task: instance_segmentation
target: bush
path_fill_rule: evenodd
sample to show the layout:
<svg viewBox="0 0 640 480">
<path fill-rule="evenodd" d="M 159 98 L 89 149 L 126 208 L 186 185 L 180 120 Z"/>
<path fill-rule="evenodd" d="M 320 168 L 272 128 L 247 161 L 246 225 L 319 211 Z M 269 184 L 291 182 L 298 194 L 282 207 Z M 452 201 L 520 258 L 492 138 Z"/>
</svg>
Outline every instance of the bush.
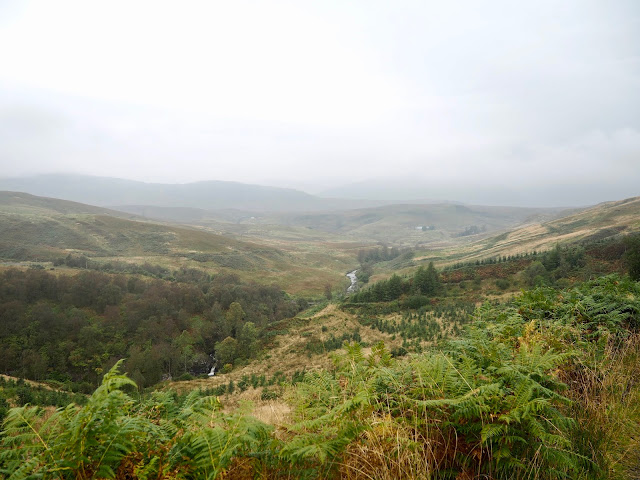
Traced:
<svg viewBox="0 0 640 480">
<path fill-rule="evenodd" d="M 629 275 L 633 280 L 640 281 L 640 235 L 634 235 L 626 238 L 624 244 L 625 242 L 626 251 L 624 257 L 628 269 Z"/>
<path fill-rule="evenodd" d="M 261 400 L 266 401 L 271 400 L 275 400 L 279 398 L 280 398 L 281 394 L 279 392 L 265 388 L 264 388 L 261 394 Z"/>
<path fill-rule="evenodd" d="M 186 372 L 175 378 L 175 381 L 187 381 L 194 380 L 195 377 L 191 374 L 187 372 Z"/>
<path fill-rule="evenodd" d="M 403 308 L 413 309 L 417 309 L 424 306 L 428 305 L 430 301 L 429 297 L 422 295 L 411 295 L 404 299 L 400 303 Z"/>
</svg>

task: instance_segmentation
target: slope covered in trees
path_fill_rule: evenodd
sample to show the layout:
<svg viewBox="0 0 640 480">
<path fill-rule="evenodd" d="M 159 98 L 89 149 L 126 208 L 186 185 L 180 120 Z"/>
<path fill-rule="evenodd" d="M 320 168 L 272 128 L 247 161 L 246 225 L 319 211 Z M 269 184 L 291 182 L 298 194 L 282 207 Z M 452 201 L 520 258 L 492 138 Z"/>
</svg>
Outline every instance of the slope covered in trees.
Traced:
<svg viewBox="0 0 640 480">
<path fill-rule="evenodd" d="M 393 275 L 387 280 L 377 282 L 365 289 L 351 296 L 349 300 L 354 303 L 377 302 L 397 300 L 403 295 L 409 295 L 414 297 L 412 301 L 419 303 L 425 304 L 429 297 L 432 297 L 442 291 L 442 285 L 439 274 L 431 261 L 427 268 L 419 267 L 411 278 L 404 280 L 397 275 Z"/>
<path fill-rule="evenodd" d="M 355 343 L 335 358 L 334 369 L 307 373 L 289 397 L 294 413 L 291 422 L 273 428 L 241 411 L 229 414 L 220 408 L 219 399 L 194 392 L 184 399 L 165 391 L 140 400 L 131 394 L 134 384 L 113 368 L 83 408 L 71 406 L 45 417 L 37 407 L 19 407 L 8 411 L 1 440 L 0 469 L 14 479 L 55 474 L 63 478 L 217 478 L 224 474 L 226 478 L 488 478 L 492 479 L 631 478 L 639 464 L 640 390 L 636 380 L 640 372 L 640 283 L 613 274 L 563 291 L 547 287 L 529 291 L 505 304 L 480 306 L 473 314 L 473 321 L 459 340 L 441 343 L 423 354 L 395 360 L 381 344 L 368 355 Z"/>
<path fill-rule="evenodd" d="M 163 378 L 189 373 L 205 373 L 212 364 L 211 354 L 224 350 L 223 363 L 231 363 L 255 353 L 258 340 L 265 327 L 275 321 L 295 315 L 300 309 L 300 304 L 275 287 L 243 283 L 237 277 L 222 275 L 212 277 L 199 271 L 183 271 L 177 282 L 85 271 L 72 276 L 52 274 L 46 271 L 10 269 L 0 273 L 0 350 L 0 372 L 36 380 L 55 380 L 75 389 L 91 391 L 105 372 L 120 358 L 127 358 L 125 369 L 142 386 L 152 385 Z M 236 347 L 224 349 L 230 343 Z"/>
</svg>

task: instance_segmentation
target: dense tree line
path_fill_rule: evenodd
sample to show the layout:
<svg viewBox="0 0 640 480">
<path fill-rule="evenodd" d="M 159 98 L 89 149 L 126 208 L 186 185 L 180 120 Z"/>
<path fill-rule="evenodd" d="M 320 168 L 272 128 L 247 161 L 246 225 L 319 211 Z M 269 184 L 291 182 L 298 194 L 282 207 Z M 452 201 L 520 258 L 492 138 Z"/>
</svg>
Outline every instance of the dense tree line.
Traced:
<svg viewBox="0 0 640 480">
<path fill-rule="evenodd" d="M 235 343 L 235 348 L 225 350 L 224 363 L 232 363 L 254 352 L 264 328 L 272 322 L 295 315 L 301 308 L 300 302 L 289 299 L 278 287 L 241 283 L 236 276 L 227 275 L 194 277 L 195 282 L 175 282 L 121 275 L 110 275 L 94 271 L 82 271 L 72 276 L 56 275 L 40 270 L 23 271 L 11 269 L 0 273 L 0 358 L 0 372 L 36 380 L 53 379 L 83 391 L 91 391 L 108 368 L 121 358 L 127 358 L 125 369 L 142 387 L 154 384 L 164 377 L 203 372 L 212 364 L 212 356 L 224 342 Z"/>
<path fill-rule="evenodd" d="M 412 297 L 417 297 L 417 300 L 423 300 L 438 294 L 443 289 L 439 274 L 431 261 L 427 268 L 422 267 L 418 268 L 413 277 L 407 279 L 403 279 L 396 274 L 392 275 L 389 279 L 377 282 L 365 289 L 349 297 L 349 301 L 353 303 L 361 303 L 391 301 L 399 299 L 402 295 L 408 295 Z"/>
<path fill-rule="evenodd" d="M 396 247 L 388 247 L 383 245 L 377 248 L 367 249 L 363 249 L 358 252 L 358 260 L 361 265 L 372 264 L 384 261 L 388 261 L 398 257 L 403 253 L 403 250 Z"/>
<path fill-rule="evenodd" d="M 474 225 L 470 225 L 472 226 L 467 226 L 463 231 L 453 235 L 453 237 L 461 237 L 474 235 L 485 232 L 486 230 L 486 226 L 478 227 L 480 226 Z"/>
<path fill-rule="evenodd" d="M 584 247 L 579 245 L 563 247 L 556 245 L 555 249 L 537 255 L 535 260 L 525 269 L 523 273 L 526 283 L 530 286 L 538 286 L 551 283 L 562 278 L 566 278 L 572 271 L 584 267 L 586 263 L 586 256 Z"/>
<path fill-rule="evenodd" d="M 149 277 L 182 282 L 196 283 L 210 280 L 211 276 L 207 273 L 201 270 L 183 267 L 175 270 L 171 270 L 165 267 L 147 262 L 140 264 L 115 260 L 105 261 L 95 261 L 83 255 L 77 255 L 69 254 L 65 257 L 60 257 L 53 261 L 53 266 L 67 266 L 73 268 L 79 268 L 100 271 L 108 273 L 116 273 L 140 275 Z"/>
</svg>

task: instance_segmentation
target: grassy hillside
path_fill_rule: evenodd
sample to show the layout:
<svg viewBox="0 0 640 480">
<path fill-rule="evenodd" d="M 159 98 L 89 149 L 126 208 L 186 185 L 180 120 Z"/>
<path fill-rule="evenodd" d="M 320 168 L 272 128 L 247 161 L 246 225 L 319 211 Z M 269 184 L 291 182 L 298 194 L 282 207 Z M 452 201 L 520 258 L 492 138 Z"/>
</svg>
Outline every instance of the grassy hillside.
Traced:
<svg viewBox="0 0 640 480">
<path fill-rule="evenodd" d="M 404 274 L 411 273 L 417 266 L 433 261 L 439 268 L 461 264 L 478 262 L 484 260 L 521 255 L 552 250 L 557 244 L 562 246 L 582 244 L 587 245 L 603 240 L 618 238 L 627 234 L 640 231 L 640 196 L 624 200 L 604 203 L 581 211 L 563 211 L 567 214 L 551 220 L 546 219 L 544 214 L 530 216 L 528 225 L 506 230 L 496 235 L 487 234 L 464 237 L 465 242 L 461 241 L 457 244 L 446 243 L 425 245 L 416 249 L 412 257 L 402 256 L 389 261 L 376 264 L 372 280 L 386 278 L 393 273 Z"/>
<path fill-rule="evenodd" d="M 55 471 L 74 478 L 87 474 L 107 478 L 443 478 L 475 479 L 635 478 L 640 465 L 637 433 L 639 426 L 640 284 L 620 275 L 603 275 L 621 269 L 621 242 L 595 243 L 640 230 L 640 198 L 608 203 L 560 219 L 541 221 L 548 212 L 443 205 L 430 207 L 400 206 L 330 215 L 294 215 L 276 228 L 257 218 L 240 221 L 245 236 L 255 241 L 214 234 L 203 227 L 168 225 L 102 209 L 8 192 L 0 196 L 0 252 L 5 258 L 41 260 L 72 254 L 100 262 L 146 262 L 171 268 L 194 267 L 209 273 L 233 272 L 243 278 L 281 285 L 290 291 L 321 291 L 325 283 L 345 281 L 342 274 L 355 263 L 366 235 L 401 235 L 400 226 L 419 217 L 447 226 L 446 250 L 399 253 L 375 264 L 377 274 L 404 273 L 337 304 L 317 303 L 305 312 L 278 288 L 245 285 L 221 276 L 161 280 L 83 271 L 74 277 L 33 270 L 6 270 L 0 286 L 4 371 L 41 379 L 51 378 L 54 364 L 60 382 L 71 373 L 73 382 L 89 387 L 118 359 L 140 386 L 154 385 L 168 374 L 187 380 L 165 382 L 162 389 L 139 397 L 131 380 L 111 370 L 83 408 L 73 406 L 54 414 L 23 405 L 30 392 L 15 385 L 0 408 L 7 419 L 0 441 L 0 471 L 40 476 Z M 488 238 L 489 229 L 508 222 L 533 221 L 538 223 Z M 573 245 L 543 254 L 475 264 L 476 260 L 551 249 L 558 244 Z M 436 257 L 441 265 L 472 262 L 441 273 L 414 267 Z M 473 219 L 486 219 L 487 231 L 458 237 Z M 204 379 L 212 352 L 219 361 L 217 376 Z M 32 393 L 35 404 L 59 405 L 59 399 Z M 253 401 L 256 420 L 243 400 Z M 438 230 L 416 231 L 417 236 Z"/>
<path fill-rule="evenodd" d="M 447 245 L 466 243 L 472 240 L 485 237 L 493 232 L 515 227 L 527 223 L 544 221 L 568 212 L 564 210 L 506 207 L 470 206 L 450 204 L 429 204 L 425 205 L 391 205 L 360 209 L 344 209 L 337 211 L 294 213 L 276 213 L 235 210 L 223 210 L 209 211 L 202 209 L 191 209 L 143 206 L 116 207 L 126 212 L 167 221 L 203 226 L 216 230 L 239 235 L 278 238 L 289 240 L 315 240 L 336 239 L 366 242 L 381 242 L 403 246 L 422 246 L 441 247 Z"/>
<path fill-rule="evenodd" d="M 539 222 L 494 236 L 454 251 L 448 251 L 443 256 L 446 261 L 450 261 L 455 258 L 465 261 L 471 261 L 482 258 L 513 255 L 535 251 L 544 251 L 552 249 L 556 244 L 588 243 L 640 231 L 640 197 L 634 197 L 625 200 L 604 203 L 568 216 L 541 223 Z"/>
<path fill-rule="evenodd" d="M 156 264 L 166 268 L 196 267 L 211 273 L 234 273 L 245 279 L 277 284 L 291 293 L 320 293 L 327 282 L 338 288 L 347 283 L 344 273 L 354 265 L 354 254 L 349 252 L 350 246 L 325 245 L 321 248 L 302 248 L 281 243 L 277 246 L 238 240 L 196 228 L 182 227 L 147 221 L 130 215 L 67 201 L 38 197 L 22 193 L 3 192 L 0 197 L 0 257 L 9 260 L 51 261 L 70 254 L 82 255 L 99 262 L 119 261 Z"/>
</svg>

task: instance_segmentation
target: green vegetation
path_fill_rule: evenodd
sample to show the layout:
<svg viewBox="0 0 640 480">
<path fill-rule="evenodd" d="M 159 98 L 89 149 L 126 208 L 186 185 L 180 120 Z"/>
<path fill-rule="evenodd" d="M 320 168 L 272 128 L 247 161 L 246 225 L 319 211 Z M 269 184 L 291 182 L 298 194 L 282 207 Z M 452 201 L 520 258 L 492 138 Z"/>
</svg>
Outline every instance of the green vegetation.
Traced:
<svg viewBox="0 0 640 480">
<path fill-rule="evenodd" d="M 467 226 L 464 230 L 454 235 L 456 237 L 462 237 L 480 234 L 480 233 L 484 233 L 486 230 L 486 226 L 479 227 L 476 225 L 470 225 L 472 226 Z"/>
<path fill-rule="evenodd" d="M 361 249 L 358 253 L 358 260 L 362 266 L 379 262 L 391 260 L 408 251 L 407 249 L 400 249 L 393 247 L 388 247 L 384 245 L 378 248 L 368 249 Z"/>
<path fill-rule="evenodd" d="M 86 402 L 86 396 L 79 394 L 74 394 L 69 392 L 48 387 L 41 385 L 33 385 L 21 379 L 6 378 L 0 375 L 0 423 L 4 418 L 10 406 L 23 406 L 28 404 L 42 406 L 47 406 L 64 407 L 71 403 L 82 405 Z"/>
<path fill-rule="evenodd" d="M 4 353 L 0 356 L 0 371 L 10 375 L 39 380 L 55 380 L 76 391 L 91 392 L 104 372 L 112 366 L 117 359 L 126 357 L 125 369 L 142 388 L 174 375 L 207 373 L 212 363 L 211 354 L 221 355 L 219 366 L 242 360 L 259 353 L 260 340 L 269 324 L 294 316 L 304 304 L 290 298 L 277 288 L 245 283 L 230 275 L 211 276 L 202 273 L 185 271 L 181 282 L 170 282 L 156 279 L 148 280 L 132 276 L 112 275 L 91 271 L 82 271 L 74 276 L 57 276 L 45 271 L 10 269 L 0 273 L 0 347 Z M 233 349 L 225 348 L 230 343 L 235 345 Z"/>
<path fill-rule="evenodd" d="M 512 301 L 498 305 L 484 304 L 473 313 L 473 321 L 459 339 L 441 343 L 424 353 L 397 360 L 380 344 L 367 357 L 358 343 L 346 344 L 346 352 L 336 356 L 333 370 L 300 372 L 286 397 L 295 411 L 290 422 L 275 429 L 252 418 L 245 409 L 225 414 L 217 398 L 194 391 L 183 400 L 167 391 L 137 400 L 134 383 L 118 373 L 119 363 L 105 377 L 102 384 L 83 407 L 71 405 L 51 415 L 36 407 L 16 407 L 8 411 L 1 440 L 0 471 L 12 479 L 54 475 L 63 478 L 216 478 L 223 473 L 233 478 L 490 478 L 494 479 L 629 478 L 638 463 L 640 416 L 640 305 L 640 283 L 612 274 L 565 291 L 544 287 L 526 292 Z M 225 393 L 261 383 L 258 376 L 225 386 Z M 263 391 L 265 402 L 279 397 L 276 390 Z"/>
<path fill-rule="evenodd" d="M 439 275 L 431 261 L 426 269 L 422 267 L 418 268 L 412 278 L 406 281 L 394 274 L 389 280 L 377 282 L 368 288 L 353 295 L 348 299 L 352 303 L 363 303 L 398 300 L 403 294 L 411 294 L 413 298 L 408 301 L 415 301 L 420 306 L 426 304 L 428 298 L 442 291 L 442 287 Z"/>
<path fill-rule="evenodd" d="M 240 276 L 245 282 L 273 283 L 276 278 L 279 285 L 291 294 L 321 294 L 323 283 L 330 282 L 337 285 L 344 279 L 344 271 L 355 263 L 350 250 L 360 247 L 363 243 L 339 245 L 327 243 L 327 237 L 313 238 L 307 243 L 278 230 L 277 235 L 261 230 L 256 233 L 260 243 L 247 242 L 244 230 L 229 236 L 219 235 L 222 228 L 214 225 L 215 233 L 202 228 L 161 224 L 128 214 L 62 200 L 42 198 L 16 192 L 0 192 L 0 261 L 14 262 L 37 262 L 48 268 L 54 263 L 61 267 L 86 268 L 112 272 L 155 275 L 154 270 L 161 269 L 163 277 L 169 279 L 171 272 L 193 268 L 204 271 L 208 274 L 232 274 Z M 233 239 L 236 234 L 242 235 L 243 239 Z"/>
<path fill-rule="evenodd" d="M 221 384 L 215 387 L 197 389 L 202 396 L 222 396 L 226 394 L 231 394 L 237 389 L 242 393 L 250 387 L 255 389 L 263 387 L 263 394 L 266 390 L 268 399 L 280 398 L 283 387 L 290 385 L 294 385 L 304 380 L 305 374 L 305 370 L 298 370 L 288 377 L 281 372 L 276 372 L 268 378 L 265 374 L 258 375 L 254 373 L 250 375 L 243 375 L 236 385 L 231 379 L 226 383 Z M 269 390 L 269 387 L 274 387 L 278 389 L 277 391 Z"/>
<path fill-rule="evenodd" d="M 625 260 L 627 264 L 630 277 L 635 280 L 640 280 L 640 235 L 633 235 L 635 236 L 630 236 L 625 239 L 625 245 L 626 249 L 625 254 Z"/>
<path fill-rule="evenodd" d="M 309 353 L 314 354 L 325 353 L 336 350 L 342 347 L 345 342 L 354 342 L 361 343 L 362 341 L 360 333 L 358 329 L 356 329 L 351 333 L 346 332 L 339 337 L 334 336 L 334 334 L 330 334 L 328 338 L 323 341 L 314 337 L 310 338 L 305 348 Z"/>
<path fill-rule="evenodd" d="M 463 243 L 487 226 L 487 232 L 520 222 L 534 211 L 458 206 L 400 206 L 317 214 L 273 214 L 256 217 L 232 211 L 214 227 L 259 239 L 260 246 L 198 230 L 131 220 L 125 215 L 67 202 L 0 194 L 0 255 L 7 259 L 38 260 L 28 269 L 0 269 L 0 372 L 44 382 L 41 386 L 22 380 L 0 380 L 0 479 L 53 478 L 67 479 L 112 478 L 168 480 L 196 478 L 499 479 L 630 479 L 640 470 L 640 298 L 638 237 L 622 237 L 640 225 L 629 221 L 640 203 L 638 198 L 599 206 L 568 218 L 505 233 L 452 251 L 417 252 L 421 245 Z M 358 283 L 382 278 L 337 304 L 348 284 L 343 274 L 358 263 Z M 310 302 L 290 297 L 279 288 L 246 281 L 278 282 L 288 291 L 312 291 L 316 298 Z M 201 224 L 213 226 L 212 213 L 177 209 L 173 214 L 205 215 Z M 285 412 L 263 424 L 265 407 Z M 214 354 L 220 375 L 206 379 Z M 151 391 L 171 385 L 181 392 Z M 254 419 L 247 397 L 258 403 Z M 438 271 L 432 261 L 450 264 Z M 335 366 L 326 368 L 328 352 Z M 627 271 L 631 276 L 607 275 Z"/>
<path fill-rule="evenodd" d="M 421 342 L 435 342 L 444 340 L 448 338 L 457 338 L 463 332 L 463 326 L 469 323 L 472 319 L 471 315 L 475 308 L 475 304 L 462 302 L 449 302 L 448 305 L 441 304 L 434 306 L 423 306 L 414 311 L 405 311 L 400 320 L 386 318 L 366 313 L 357 315 L 361 324 L 403 338 L 402 348 L 395 354 L 405 354 L 409 352 L 419 353 L 423 350 Z"/>
<path fill-rule="evenodd" d="M 14 479 L 54 475 L 58 478 L 214 478 L 229 466 L 234 456 L 251 451 L 258 451 L 268 440 L 269 427 L 241 413 L 227 415 L 219 410 L 219 403 L 215 397 L 201 397 L 197 392 L 191 395 L 180 405 L 171 393 L 157 393 L 144 402 L 136 401 L 126 390 L 135 387 L 135 383 L 117 372 L 117 364 L 105 377 L 101 385 L 81 409 L 71 405 L 44 419 L 40 408 L 26 406 L 10 410 L 5 421 L 0 462 L 3 471 Z"/>
<path fill-rule="evenodd" d="M 640 228 L 638 217 L 640 206 L 640 197 L 602 204 L 577 212 L 563 212 L 568 215 L 544 223 L 538 216 L 539 224 L 531 224 L 529 218 L 528 225 L 514 229 L 510 226 L 509 231 L 468 245 L 462 245 L 451 248 L 439 249 L 438 256 L 448 262 L 455 263 L 456 261 L 471 262 L 521 255 L 527 252 L 552 250 L 558 243 L 562 246 L 582 244 L 586 248 L 590 245 L 604 241 L 619 242 L 624 236 L 637 233 Z M 422 253 L 427 257 L 434 254 L 433 250 Z M 422 252 L 417 252 L 415 257 L 420 257 Z"/>
</svg>

